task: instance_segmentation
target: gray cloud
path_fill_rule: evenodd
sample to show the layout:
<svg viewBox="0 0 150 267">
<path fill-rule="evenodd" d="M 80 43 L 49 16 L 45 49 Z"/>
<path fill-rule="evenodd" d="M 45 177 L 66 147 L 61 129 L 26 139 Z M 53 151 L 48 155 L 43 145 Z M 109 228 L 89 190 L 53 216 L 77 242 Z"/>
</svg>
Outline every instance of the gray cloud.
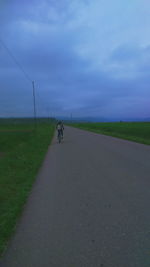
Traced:
<svg viewBox="0 0 150 267">
<path fill-rule="evenodd" d="M 129 44 L 125 44 L 121 45 L 113 50 L 112 54 L 110 58 L 112 62 L 125 62 L 137 60 L 141 57 L 141 48 L 135 45 Z"/>
<path fill-rule="evenodd" d="M 140 106 L 140 98 L 145 99 L 141 101 L 140 115 L 143 109 L 144 117 L 147 104 L 146 100 L 150 98 L 149 85 L 150 80 L 149 76 L 150 66 L 150 46 L 131 42 L 125 43 L 118 40 L 109 53 L 104 55 L 100 48 L 98 54 L 90 54 L 91 49 L 95 44 L 91 40 L 85 45 L 86 39 L 83 38 L 88 38 L 87 29 L 84 33 L 86 19 L 82 25 L 82 17 L 79 24 L 79 9 L 83 10 L 82 15 L 86 11 L 86 7 L 90 7 L 91 3 L 88 1 L 70 1 L 66 0 L 56 1 L 22 1 L 21 5 L 15 0 L 13 5 L 8 2 L 3 3 L 3 12 L 0 21 L 3 26 L 1 34 L 2 37 L 14 55 L 28 73 L 32 80 L 35 80 L 38 114 L 47 114 L 48 108 L 52 114 L 66 115 L 72 111 L 79 116 L 89 115 L 94 116 L 100 115 L 105 116 L 114 116 L 121 112 L 122 116 L 127 113 L 127 108 L 132 111 L 130 115 L 138 113 L 138 102 Z M 2 77 L 0 77 L 1 103 L 1 115 L 5 114 L 8 115 L 12 113 L 31 114 L 33 110 L 32 95 L 32 87 L 4 49 L 0 44 L 0 65 Z M 99 34 L 99 24 L 94 30 Z M 103 46 L 109 46 L 103 38 Z M 102 55 L 105 59 L 100 61 Z M 95 64 L 98 60 L 101 64 Z M 85 49 L 87 53 L 83 53 Z M 88 17 L 86 13 L 85 18 Z"/>
</svg>

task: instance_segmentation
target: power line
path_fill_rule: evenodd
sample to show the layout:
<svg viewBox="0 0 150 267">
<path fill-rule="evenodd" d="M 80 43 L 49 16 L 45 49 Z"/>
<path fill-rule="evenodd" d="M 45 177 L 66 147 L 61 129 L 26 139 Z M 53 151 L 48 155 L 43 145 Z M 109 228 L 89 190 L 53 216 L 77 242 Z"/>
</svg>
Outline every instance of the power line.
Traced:
<svg viewBox="0 0 150 267">
<path fill-rule="evenodd" d="M 32 80 L 21 65 L 18 61 L 14 56 L 10 50 L 2 40 L 1 38 L 0 41 L 0 42 L 3 47 L 8 53 L 13 60 L 21 71 L 22 71 L 24 75 L 29 82 L 32 82 Z"/>
<path fill-rule="evenodd" d="M 30 77 L 21 65 L 15 57 L 10 50 L 2 40 L 1 38 L 0 41 L 0 42 L 2 46 L 7 52 L 9 55 L 13 60 L 18 67 L 24 75 L 27 80 L 31 83 L 32 83 L 33 93 L 33 100 L 34 114 L 35 128 L 36 130 L 36 109 L 35 94 L 35 90 L 34 81 L 32 81 L 32 79 Z"/>
<path fill-rule="evenodd" d="M 12 59 L 24 75 L 27 80 L 31 83 L 32 83 L 33 92 L 34 108 L 34 116 L 36 122 L 36 108 L 35 103 L 36 105 L 35 100 L 35 89 L 34 82 L 27 73 L 22 66 L 15 57 L 7 46 L 1 38 L 0 37 L 0 42 L 2 46 L 7 52 Z M 36 90 L 36 94 L 44 104 L 44 107 L 45 105 L 47 109 L 47 106 L 49 110 L 49 107 L 43 102 L 42 98 L 37 95 L 38 92 Z"/>
</svg>

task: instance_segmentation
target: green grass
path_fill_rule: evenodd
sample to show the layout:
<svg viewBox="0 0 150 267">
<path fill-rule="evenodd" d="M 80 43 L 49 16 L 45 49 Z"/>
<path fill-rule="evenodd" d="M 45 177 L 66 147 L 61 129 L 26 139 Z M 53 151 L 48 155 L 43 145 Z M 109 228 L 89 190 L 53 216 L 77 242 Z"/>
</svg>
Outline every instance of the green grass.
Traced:
<svg viewBox="0 0 150 267">
<path fill-rule="evenodd" d="M 117 123 L 75 123 L 71 124 L 71 126 L 90 131 L 115 137 L 116 137 L 133 141 L 145 144 L 150 145 L 150 122 L 119 122 Z"/>
<path fill-rule="evenodd" d="M 36 134 L 33 129 L 33 125 L 20 124 L 16 125 L 6 125 L 1 124 L 0 127 L 0 254 L 1 256 L 7 246 L 7 243 L 15 229 L 16 224 L 17 220 L 21 214 L 21 212 L 26 201 L 44 157 L 53 136 L 54 132 L 54 124 L 42 124 L 38 124 L 38 125 Z"/>
</svg>

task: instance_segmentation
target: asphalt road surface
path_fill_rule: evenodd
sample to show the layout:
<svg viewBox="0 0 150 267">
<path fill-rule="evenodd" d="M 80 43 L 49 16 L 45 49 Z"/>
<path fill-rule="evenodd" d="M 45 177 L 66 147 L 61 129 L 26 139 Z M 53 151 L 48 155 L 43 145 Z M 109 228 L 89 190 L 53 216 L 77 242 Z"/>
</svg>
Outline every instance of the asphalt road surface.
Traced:
<svg viewBox="0 0 150 267">
<path fill-rule="evenodd" d="M 111 137 L 100 135 L 69 127 L 65 127 L 65 137 L 63 143 L 58 144 L 55 136 L 47 154 L 44 162 L 24 210 L 23 214 L 17 226 L 16 233 L 10 242 L 7 250 L 1 262 L 0 266 L 5 267 L 121 267 L 150 267 L 150 146 L 140 144 Z"/>
</svg>

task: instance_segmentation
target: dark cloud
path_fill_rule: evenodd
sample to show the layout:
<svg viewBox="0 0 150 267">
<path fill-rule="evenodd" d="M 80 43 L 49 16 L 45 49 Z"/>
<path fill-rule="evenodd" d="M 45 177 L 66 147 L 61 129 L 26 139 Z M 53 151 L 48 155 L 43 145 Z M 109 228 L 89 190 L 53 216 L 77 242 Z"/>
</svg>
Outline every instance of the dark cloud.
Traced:
<svg viewBox="0 0 150 267">
<path fill-rule="evenodd" d="M 143 69 L 142 68 L 142 67 L 148 70 L 150 70 L 150 63 L 149 65 L 150 59 L 150 45 L 144 46 L 139 46 L 136 44 L 123 44 L 114 49 L 111 54 L 110 59 L 109 57 L 110 62 L 114 63 L 127 64 L 131 63 L 135 65 L 135 67 Z"/>
<path fill-rule="evenodd" d="M 89 1 L 71 1 L 67 0 L 55 1 L 51 0 L 39 1 L 22 1 L 20 6 L 16 0 L 12 4 L 9 1 L 3 2 L 3 12 L 1 11 L 0 23 L 3 25 L 1 36 L 5 43 L 32 80 L 35 80 L 37 108 L 39 115 L 47 114 L 47 109 L 52 113 L 62 115 L 66 115 L 72 111 L 78 115 L 91 115 L 95 116 L 99 114 L 105 115 L 110 113 L 117 114 L 117 106 L 118 112 L 124 108 L 125 114 L 127 102 L 134 107 L 134 98 L 140 102 L 140 97 L 150 98 L 150 94 L 148 90 L 150 80 L 149 76 L 150 66 L 150 46 L 142 47 L 133 43 L 119 45 L 112 49 L 112 53 L 105 62 L 98 67 L 93 69 L 93 60 L 89 57 L 84 57 L 78 52 L 83 34 L 66 23 L 75 19 L 75 9 L 77 10 L 82 2 L 82 7 L 89 5 Z M 0 61 L 1 75 L 0 79 L 1 101 L 1 115 L 18 114 L 33 114 L 32 84 L 26 78 L 7 52 L 1 44 L 0 46 Z M 138 113 L 137 103 L 134 108 Z"/>
<path fill-rule="evenodd" d="M 111 58 L 111 61 L 118 62 L 124 62 L 133 61 L 139 59 L 139 58 L 141 55 L 141 48 L 135 45 L 128 44 L 125 44 L 121 45 L 113 50 L 110 60 Z"/>
</svg>

